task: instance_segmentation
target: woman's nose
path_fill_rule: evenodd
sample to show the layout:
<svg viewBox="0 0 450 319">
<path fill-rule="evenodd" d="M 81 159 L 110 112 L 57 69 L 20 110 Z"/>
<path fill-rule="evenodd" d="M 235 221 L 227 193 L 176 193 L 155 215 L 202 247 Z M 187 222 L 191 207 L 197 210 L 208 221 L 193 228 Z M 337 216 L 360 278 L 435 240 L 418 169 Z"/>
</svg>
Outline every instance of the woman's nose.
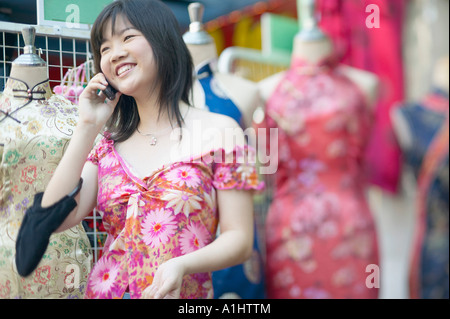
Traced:
<svg viewBox="0 0 450 319">
<path fill-rule="evenodd" d="M 125 57 L 127 53 L 126 52 L 122 46 L 117 46 L 112 49 L 112 53 L 110 57 L 110 61 L 112 62 L 116 62 Z"/>
</svg>

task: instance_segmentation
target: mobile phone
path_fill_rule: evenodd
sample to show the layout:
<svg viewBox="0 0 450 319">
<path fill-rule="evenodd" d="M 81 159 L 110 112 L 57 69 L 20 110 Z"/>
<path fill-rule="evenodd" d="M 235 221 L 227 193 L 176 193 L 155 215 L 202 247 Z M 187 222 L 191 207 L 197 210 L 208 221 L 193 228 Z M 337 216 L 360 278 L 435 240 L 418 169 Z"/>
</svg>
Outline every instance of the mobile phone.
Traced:
<svg viewBox="0 0 450 319">
<path fill-rule="evenodd" d="M 114 100 L 115 96 L 117 92 L 117 90 L 109 84 L 109 81 L 107 87 L 103 92 L 109 100 Z"/>
</svg>

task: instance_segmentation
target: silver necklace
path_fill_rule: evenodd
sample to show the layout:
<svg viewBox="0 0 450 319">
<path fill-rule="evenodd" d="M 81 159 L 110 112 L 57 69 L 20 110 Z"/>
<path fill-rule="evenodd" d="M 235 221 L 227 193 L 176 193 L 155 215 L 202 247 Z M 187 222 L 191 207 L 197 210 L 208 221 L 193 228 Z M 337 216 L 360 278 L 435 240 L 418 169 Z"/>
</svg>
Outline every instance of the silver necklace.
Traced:
<svg viewBox="0 0 450 319">
<path fill-rule="evenodd" d="M 157 137 L 168 132 L 171 128 L 172 130 L 172 126 L 171 126 L 166 129 L 157 133 L 149 133 L 145 134 L 143 133 L 137 128 L 136 129 L 139 134 L 146 137 L 150 137 L 150 145 L 152 146 L 156 146 L 158 142 L 158 141 Z M 183 117 L 184 118 L 185 118 L 189 111 L 189 107 Z"/>
<path fill-rule="evenodd" d="M 137 132 L 141 135 L 146 137 L 150 137 L 150 145 L 152 146 L 156 146 L 158 142 L 158 141 L 157 137 L 169 131 L 172 127 L 168 127 L 166 130 L 158 132 L 159 133 L 149 133 L 145 134 L 141 132 L 140 131 L 138 128 L 136 128 Z"/>
</svg>

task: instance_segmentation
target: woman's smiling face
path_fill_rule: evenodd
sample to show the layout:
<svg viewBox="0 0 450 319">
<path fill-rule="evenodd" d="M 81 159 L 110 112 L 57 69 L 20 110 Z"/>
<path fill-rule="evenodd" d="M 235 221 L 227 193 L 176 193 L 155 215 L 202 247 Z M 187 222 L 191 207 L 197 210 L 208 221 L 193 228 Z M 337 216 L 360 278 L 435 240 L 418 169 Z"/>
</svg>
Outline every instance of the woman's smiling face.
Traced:
<svg viewBox="0 0 450 319">
<path fill-rule="evenodd" d="M 154 58 L 153 51 L 151 46 L 143 34 L 138 30 L 125 18 L 119 15 L 116 20 L 113 27 L 111 20 L 106 24 L 104 31 L 104 40 L 100 48 L 101 58 L 100 66 L 103 73 L 112 86 L 124 94 L 135 97 L 151 94 L 156 78 L 156 64 Z"/>
</svg>

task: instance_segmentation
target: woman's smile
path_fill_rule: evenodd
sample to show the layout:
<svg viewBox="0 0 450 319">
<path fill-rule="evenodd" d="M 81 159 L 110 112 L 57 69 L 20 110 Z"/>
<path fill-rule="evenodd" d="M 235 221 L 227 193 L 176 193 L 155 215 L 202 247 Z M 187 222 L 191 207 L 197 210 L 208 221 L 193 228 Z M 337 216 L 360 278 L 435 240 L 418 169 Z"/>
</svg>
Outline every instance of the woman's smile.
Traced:
<svg viewBox="0 0 450 319">
<path fill-rule="evenodd" d="M 116 68 L 116 76 L 120 78 L 125 76 L 137 65 L 135 64 L 125 63 L 127 64 L 121 64 L 117 67 Z"/>
</svg>

